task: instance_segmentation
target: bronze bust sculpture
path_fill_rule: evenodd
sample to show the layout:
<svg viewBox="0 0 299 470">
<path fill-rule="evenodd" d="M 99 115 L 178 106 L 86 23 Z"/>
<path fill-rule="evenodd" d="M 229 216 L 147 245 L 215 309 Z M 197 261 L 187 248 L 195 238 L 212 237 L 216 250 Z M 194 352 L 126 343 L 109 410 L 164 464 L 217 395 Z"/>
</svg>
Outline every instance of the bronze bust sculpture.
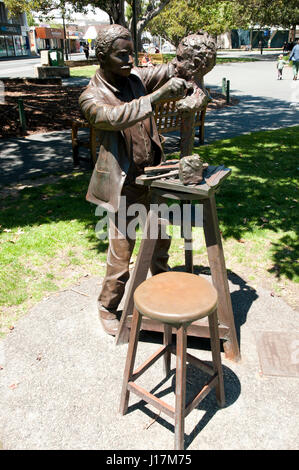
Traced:
<svg viewBox="0 0 299 470">
<path fill-rule="evenodd" d="M 208 104 L 210 97 L 204 85 L 204 76 L 214 68 L 216 61 L 216 45 L 213 37 L 206 32 L 200 31 L 196 34 L 190 35 L 182 39 L 179 44 L 176 53 L 176 57 L 173 62 L 175 66 L 175 72 L 176 76 L 186 79 L 187 83 L 192 84 L 192 91 L 177 103 L 177 108 L 182 111 L 188 112 L 201 109 Z"/>
</svg>

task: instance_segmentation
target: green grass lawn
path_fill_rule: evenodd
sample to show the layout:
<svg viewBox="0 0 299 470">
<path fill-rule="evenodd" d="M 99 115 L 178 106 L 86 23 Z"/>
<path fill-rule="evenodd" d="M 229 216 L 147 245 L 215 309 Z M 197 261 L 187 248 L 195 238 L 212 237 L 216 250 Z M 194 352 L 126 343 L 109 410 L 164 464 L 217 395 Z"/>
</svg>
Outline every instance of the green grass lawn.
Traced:
<svg viewBox="0 0 299 470">
<path fill-rule="evenodd" d="M 70 70 L 70 76 L 73 77 L 86 77 L 88 78 L 93 76 L 98 67 L 98 65 L 88 65 L 90 66 L 71 67 Z"/>
<path fill-rule="evenodd" d="M 260 132 L 220 141 L 194 149 L 203 159 L 211 164 L 223 164 L 232 169 L 232 174 L 223 184 L 216 198 L 227 266 L 229 270 L 250 281 L 252 286 L 264 285 L 277 295 L 284 295 L 288 301 L 292 301 L 299 279 L 298 256 L 298 182 L 299 126 L 279 130 Z M 48 294 L 75 284 L 81 278 L 88 275 L 104 276 L 107 245 L 107 240 L 99 240 L 95 234 L 95 226 L 99 219 L 95 215 L 95 206 L 84 201 L 90 175 L 90 171 L 83 170 L 50 178 L 50 182 L 39 180 L 1 201 L 0 224 L 0 332 L 4 335 L 12 324 L 32 306 Z M 195 263 L 202 269 L 207 269 L 208 263 L 201 228 L 195 228 Z M 170 263 L 172 267 L 184 264 L 182 240 L 175 238 L 172 243 Z M 138 242 L 133 256 L 137 252 Z"/>
</svg>

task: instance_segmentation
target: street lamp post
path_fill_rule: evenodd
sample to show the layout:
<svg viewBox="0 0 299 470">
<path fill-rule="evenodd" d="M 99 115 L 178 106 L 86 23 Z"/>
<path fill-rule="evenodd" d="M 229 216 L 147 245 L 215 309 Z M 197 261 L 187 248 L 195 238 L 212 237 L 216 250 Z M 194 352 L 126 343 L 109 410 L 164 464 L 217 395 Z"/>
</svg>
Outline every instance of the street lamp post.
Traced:
<svg viewBox="0 0 299 470">
<path fill-rule="evenodd" d="M 63 9 L 62 11 L 63 28 L 64 34 L 64 40 L 65 52 L 66 60 L 68 60 L 68 47 L 66 35 L 65 18 L 65 14 Z"/>
<path fill-rule="evenodd" d="M 132 0 L 132 10 L 133 18 L 132 16 L 133 26 L 134 44 L 135 61 L 135 65 L 138 66 L 138 49 L 137 30 L 137 23 L 136 4 L 136 0 Z"/>
</svg>

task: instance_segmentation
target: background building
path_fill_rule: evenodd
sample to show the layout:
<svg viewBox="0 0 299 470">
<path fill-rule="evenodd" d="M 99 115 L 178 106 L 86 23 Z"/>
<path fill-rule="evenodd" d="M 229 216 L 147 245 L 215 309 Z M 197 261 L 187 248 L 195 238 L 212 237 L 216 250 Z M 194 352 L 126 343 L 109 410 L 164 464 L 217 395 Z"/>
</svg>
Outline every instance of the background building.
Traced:
<svg viewBox="0 0 299 470">
<path fill-rule="evenodd" d="M 29 35 L 29 29 L 27 21 L 26 14 L 17 15 L 13 18 L 9 18 L 4 2 L 0 1 L 0 58 L 24 56 L 30 56 Z"/>
</svg>

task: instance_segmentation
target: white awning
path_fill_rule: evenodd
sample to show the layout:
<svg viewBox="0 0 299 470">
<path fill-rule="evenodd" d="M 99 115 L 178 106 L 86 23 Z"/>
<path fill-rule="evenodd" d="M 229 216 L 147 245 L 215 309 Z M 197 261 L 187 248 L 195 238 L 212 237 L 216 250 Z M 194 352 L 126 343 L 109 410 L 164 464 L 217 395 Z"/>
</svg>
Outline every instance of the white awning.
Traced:
<svg viewBox="0 0 299 470">
<path fill-rule="evenodd" d="M 86 32 L 83 37 L 83 39 L 95 39 L 97 36 L 97 32 L 95 27 L 93 26 L 89 26 Z"/>
</svg>

